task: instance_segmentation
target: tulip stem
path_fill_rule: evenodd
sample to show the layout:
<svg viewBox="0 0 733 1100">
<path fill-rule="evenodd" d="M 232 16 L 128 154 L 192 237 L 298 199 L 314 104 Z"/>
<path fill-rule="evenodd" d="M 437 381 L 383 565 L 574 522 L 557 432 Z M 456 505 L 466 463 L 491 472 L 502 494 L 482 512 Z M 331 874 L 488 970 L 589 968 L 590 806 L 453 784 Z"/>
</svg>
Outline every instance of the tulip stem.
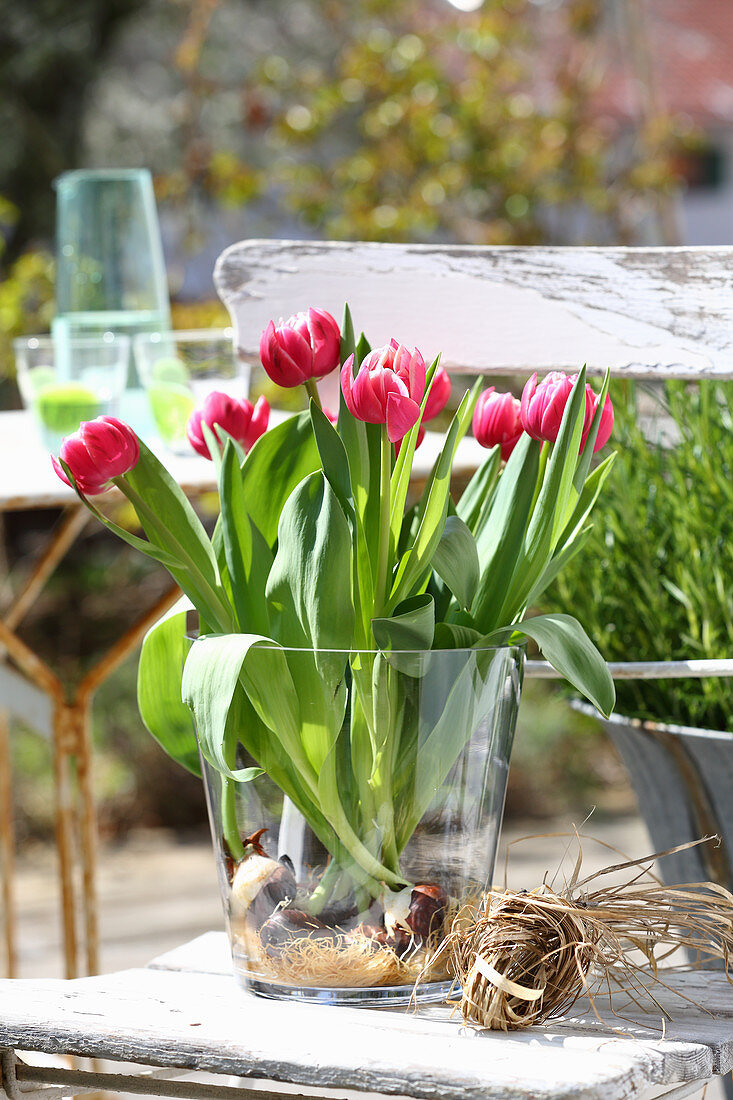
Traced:
<svg viewBox="0 0 733 1100">
<path fill-rule="evenodd" d="M 243 858 L 244 850 L 236 816 L 236 785 L 234 780 L 227 776 L 222 776 L 221 806 L 222 822 L 222 832 L 232 857 L 236 860 Z"/>
<path fill-rule="evenodd" d="M 323 409 L 315 380 L 312 378 L 307 378 L 304 383 L 305 388 L 309 396 L 314 402 L 319 409 Z"/>
<path fill-rule="evenodd" d="M 374 613 L 376 618 L 383 614 L 387 598 L 387 582 L 389 547 L 391 506 L 392 445 L 387 434 L 386 423 L 381 429 L 380 515 L 379 528 L 379 539 L 376 580 Z"/>
</svg>

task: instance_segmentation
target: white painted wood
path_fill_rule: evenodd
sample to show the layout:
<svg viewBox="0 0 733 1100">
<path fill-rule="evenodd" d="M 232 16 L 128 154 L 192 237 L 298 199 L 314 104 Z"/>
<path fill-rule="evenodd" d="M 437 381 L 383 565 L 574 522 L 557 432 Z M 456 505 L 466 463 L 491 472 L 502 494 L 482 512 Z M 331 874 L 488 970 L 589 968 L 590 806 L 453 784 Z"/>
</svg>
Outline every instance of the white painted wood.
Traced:
<svg viewBox="0 0 733 1100">
<path fill-rule="evenodd" d="M 225 932 L 210 931 L 153 959 L 148 965 L 149 968 L 197 973 L 228 975 L 232 974 L 232 960 L 228 938 Z"/>
<path fill-rule="evenodd" d="M 0 511 L 63 507 L 77 501 L 74 492 L 62 483 L 53 470 L 49 455 L 37 434 L 28 412 L 0 412 Z M 192 453 L 191 456 L 161 454 L 161 459 L 186 493 L 193 496 L 216 489 L 216 478 L 213 463 Z M 413 479 L 419 480 L 427 477 L 442 446 L 444 436 L 440 433 L 428 431 L 413 464 Z M 461 442 L 453 467 L 455 476 L 468 476 L 475 470 L 487 453 L 471 436 Z M 107 501 L 120 500 L 121 496 L 115 488 L 97 499 L 103 508 Z M 276 425 L 288 415 L 280 410 L 272 410 L 271 425 Z"/>
<path fill-rule="evenodd" d="M 631 680 L 640 679 L 703 678 L 712 676 L 733 677 L 733 659 L 722 658 L 714 659 L 661 662 L 608 662 L 608 668 L 613 678 Z M 547 661 L 527 661 L 525 665 L 525 676 L 537 679 L 564 679 Z"/>
<path fill-rule="evenodd" d="M 623 1033 L 599 1026 L 594 1017 L 508 1035 L 482 1034 L 466 1028 L 445 1009 L 424 1009 L 416 1013 L 271 1002 L 242 992 L 231 976 L 147 969 L 67 982 L 48 980 L 0 981 L 0 1046 L 201 1070 L 315 1086 L 345 1088 L 436 1100 L 512 1100 L 523 1095 L 552 1100 L 627 1100 L 652 1085 L 674 1084 L 725 1072 L 733 1062 L 733 1020 L 708 1018 L 684 1005 L 662 1041 L 656 1033 L 641 1038 L 641 1028 L 613 1021 Z M 719 990 L 726 977 L 711 972 L 706 989 Z"/>
<path fill-rule="evenodd" d="M 233 245 L 222 254 L 215 269 L 215 283 L 233 318 L 238 345 L 245 356 L 256 357 L 260 333 L 269 320 L 316 304 L 340 318 L 345 300 L 350 304 L 356 326 L 363 327 L 374 346 L 394 336 L 433 357 L 440 350 L 448 368 L 500 374 L 577 368 L 586 361 L 590 373 L 598 374 L 610 366 L 614 373 L 637 376 L 698 378 L 708 374 L 733 378 L 733 248 L 525 248 L 250 240 Z"/>
</svg>

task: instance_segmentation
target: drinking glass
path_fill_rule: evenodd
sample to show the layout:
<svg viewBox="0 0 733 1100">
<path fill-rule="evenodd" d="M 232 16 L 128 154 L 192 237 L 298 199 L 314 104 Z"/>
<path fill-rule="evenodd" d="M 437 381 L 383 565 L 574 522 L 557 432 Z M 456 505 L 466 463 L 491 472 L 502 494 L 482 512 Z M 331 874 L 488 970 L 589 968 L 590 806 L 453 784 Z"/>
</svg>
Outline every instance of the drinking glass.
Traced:
<svg viewBox="0 0 733 1100">
<path fill-rule="evenodd" d="M 98 337 L 78 337 L 62 340 L 49 336 L 34 336 L 15 339 L 14 346 L 19 386 L 24 405 L 31 410 L 45 447 L 53 453 L 58 453 L 63 438 L 77 430 L 81 421 L 91 420 L 100 415 L 119 415 L 121 398 L 124 390 L 130 353 L 130 338 L 107 332 Z"/>
<path fill-rule="evenodd" d="M 187 454 L 192 454 L 185 432 L 186 424 L 192 412 L 211 391 L 222 391 L 238 399 L 246 398 L 249 391 L 250 363 L 238 357 L 234 347 L 232 330 L 228 328 L 147 333 L 138 334 L 133 342 L 137 370 L 147 393 L 150 411 L 160 441 L 172 451 Z"/>
</svg>

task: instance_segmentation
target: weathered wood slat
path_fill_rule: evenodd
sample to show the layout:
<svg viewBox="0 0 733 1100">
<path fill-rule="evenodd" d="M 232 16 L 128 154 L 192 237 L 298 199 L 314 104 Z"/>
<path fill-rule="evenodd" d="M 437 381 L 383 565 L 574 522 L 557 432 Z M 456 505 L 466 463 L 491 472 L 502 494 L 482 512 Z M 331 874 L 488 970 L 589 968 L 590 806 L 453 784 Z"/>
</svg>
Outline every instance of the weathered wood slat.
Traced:
<svg viewBox="0 0 733 1100">
<path fill-rule="evenodd" d="M 251 240 L 233 245 L 222 254 L 215 269 L 215 283 L 235 322 L 238 343 L 244 354 L 256 357 L 260 332 L 269 320 L 317 304 L 339 317 L 348 299 L 357 325 L 366 329 L 374 345 L 396 336 L 432 357 L 440 350 L 448 368 L 501 374 L 576 368 L 585 362 L 594 375 L 608 368 L 630 376 L 699 378 L 704 376 L 733 377 L 733 248 L 523 248 Z"/>
<path fill-rule="evenodd" d="M 733 1062 L 733 1022 L 729 1017 L 716 1019 L 682 1006 L 662 1041 L 652 1016 L 629 1024 L 611 1016 L 605 1028 L 590 1014 L 556 1026 L 507 1035 L 477 1033 L 465 1028 L 444 1009 L 422 1009 L 419 1014 L 272 1002 L 252 997 L 238 988 L 231 976 L 150 969 L 72 981 L 0 981 L 0 1046 L 57 1053 L 62 1052 L 163 1066 L 174 1066 L 330 1088 L 346 1088 L 434 1100 L 510 1100 L 527 1095 L 550 1100 L 590 1099 L 627 1100 L 650 1086 L 697 1079 L 728 1070 Z M 709 996 L 723 997 L 724 974 L 710 973 L 705 986 Z"/>
<path fill-rule="evenodd" d="M 733 677 L 733 659 L 722 658 L 714 659 L 661 662 L 609 662 L 608 667 L 613 679 L 629 679 L 703 678 L 714 676 Z M 560 679 L 564 678 L 546 661 L 527 661 L 525 667 L 525 676 L 538 679 Z M 722 735 L 733 739 L 733 734 Z"/>
</svg>

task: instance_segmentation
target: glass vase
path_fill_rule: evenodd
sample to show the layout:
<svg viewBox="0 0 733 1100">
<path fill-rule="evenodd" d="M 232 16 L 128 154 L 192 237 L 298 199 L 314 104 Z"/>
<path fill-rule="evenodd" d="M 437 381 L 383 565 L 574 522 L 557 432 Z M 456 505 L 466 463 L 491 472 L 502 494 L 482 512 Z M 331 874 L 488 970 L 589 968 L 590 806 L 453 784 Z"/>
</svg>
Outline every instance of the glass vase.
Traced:
<svg viewBox="0 0 733 1100">
<path fill-rule="evenodd" d="M 268 998 L 375 1005 L 443 1000 L 452 984 L 447 954 L 438 950 L 452 924 L 465 908 L 478 906 L 493 874 L 523 672 L 523 647 L 415 652 L 340 652 L 272 648 L 257 649 L 259 683 L 275 696 L 287 694 L 287 683 L 298 684 L 300 727 L 267 729 L 248 701 L 236 709 L 229 777 L 203 759 L 206 794 L 235 973 L 243 985 Z"/>
</svg>

